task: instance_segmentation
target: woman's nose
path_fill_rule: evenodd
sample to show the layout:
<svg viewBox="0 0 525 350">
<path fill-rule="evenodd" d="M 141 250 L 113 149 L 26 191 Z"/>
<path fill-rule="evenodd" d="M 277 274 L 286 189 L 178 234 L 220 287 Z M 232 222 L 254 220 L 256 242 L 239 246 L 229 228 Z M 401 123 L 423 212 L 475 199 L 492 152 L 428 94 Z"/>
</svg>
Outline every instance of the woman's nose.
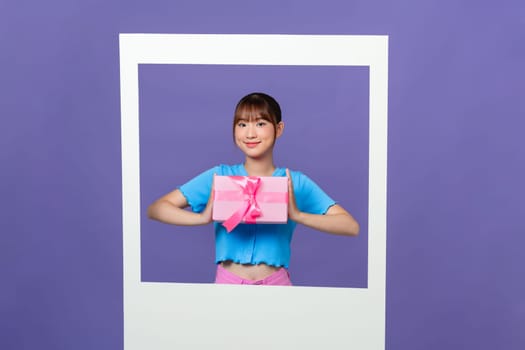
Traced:
<svg viewBox="0 0 525 350">
<path fill-rule="evenodd" d="M 246 134 L 247 132 L 247 137 L 252 138 L 250 137 L 254 137 L 256 136 L 255 129 L 253 126 L 248 126 L 247 129 Z"/>
</svg>

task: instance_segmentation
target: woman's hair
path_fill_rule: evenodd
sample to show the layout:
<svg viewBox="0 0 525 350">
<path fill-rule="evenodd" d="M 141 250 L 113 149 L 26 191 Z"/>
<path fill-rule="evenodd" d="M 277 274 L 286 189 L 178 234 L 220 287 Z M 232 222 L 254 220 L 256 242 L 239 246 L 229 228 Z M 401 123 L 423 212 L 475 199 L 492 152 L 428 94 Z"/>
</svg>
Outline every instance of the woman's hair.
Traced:
<svg viewBox="0 0 525 350">
<path fill-rule="evenodd" d="M 268 121 L 274 125 L 275 136 L 277 132 L 277 125 L 282 121 L 281 109 L 277 101 L 272 97 L 267 94 L 259 92 L 254 92 L 243 97 L 238 103 L 235 109 L 233 125 L 233 130 L 235 135 L 235 128 L 238 122 L 242 119 L 258 119 L 260 118 Z"/>
</svg>

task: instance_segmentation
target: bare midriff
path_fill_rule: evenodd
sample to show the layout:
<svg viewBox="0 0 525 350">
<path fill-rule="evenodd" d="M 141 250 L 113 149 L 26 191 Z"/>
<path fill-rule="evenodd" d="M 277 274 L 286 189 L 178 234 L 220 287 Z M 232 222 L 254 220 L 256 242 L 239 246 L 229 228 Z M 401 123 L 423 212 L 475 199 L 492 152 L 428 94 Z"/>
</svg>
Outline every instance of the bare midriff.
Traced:
<svg viewBox="0 0 525 350">
<path fill-rule="evenodd" d="M 269 276 L 280 269 L 282 267 L 271 266 L 263 263 L 255 265 L 249 264 L 241 264 L 233 262 L 228 260 L 220 263 L 223 268 L 236 275 L 242 278 L 255 281 L 263 279 Z"/>
</svg>

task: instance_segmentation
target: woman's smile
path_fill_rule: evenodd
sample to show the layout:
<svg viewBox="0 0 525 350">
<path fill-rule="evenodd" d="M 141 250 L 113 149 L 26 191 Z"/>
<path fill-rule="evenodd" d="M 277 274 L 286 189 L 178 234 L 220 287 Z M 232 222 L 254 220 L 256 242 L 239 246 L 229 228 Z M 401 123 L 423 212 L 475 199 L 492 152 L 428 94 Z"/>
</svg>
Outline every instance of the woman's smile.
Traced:
<svg viewBox="0 0 525 350">
<path fill-rule="evenodd" d="M 244 142 L 247 147 L 250 148 L 254 148 L 261 142 L 247 141 L 249 142 Z"/>
</svg>

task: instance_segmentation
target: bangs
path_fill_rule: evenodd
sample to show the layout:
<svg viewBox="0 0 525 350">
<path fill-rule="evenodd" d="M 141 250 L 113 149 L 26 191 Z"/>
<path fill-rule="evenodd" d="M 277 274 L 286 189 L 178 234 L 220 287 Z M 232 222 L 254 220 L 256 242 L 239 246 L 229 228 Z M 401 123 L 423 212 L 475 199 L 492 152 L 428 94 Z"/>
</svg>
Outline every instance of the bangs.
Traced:
<svg viewBox="0 0 525 350">
<path fill-rule="evenodd" d="M 268 112 L 268 106 L 264 103 L 254 103 L 246 102 L 243 104 L 241 104 L 237 107 L 234 118 L 234 124 L 238 124 L 237 123 L 242 120 L 249 121 L 254 121 L 259 119 L 263 119 L 273 124 L 277 124 L 275 117 Z"/>
</svg>

